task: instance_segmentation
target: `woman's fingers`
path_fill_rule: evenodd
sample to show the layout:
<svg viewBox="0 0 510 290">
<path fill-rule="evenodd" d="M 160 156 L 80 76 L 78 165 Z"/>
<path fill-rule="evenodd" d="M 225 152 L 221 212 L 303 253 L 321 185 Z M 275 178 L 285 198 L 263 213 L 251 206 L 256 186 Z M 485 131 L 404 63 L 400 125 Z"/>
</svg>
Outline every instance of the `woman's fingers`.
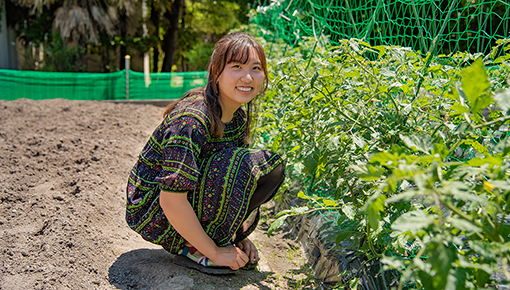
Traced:
<svg viewBox="0 0 510 290">
<path fill-rule="evenodd" d="M 256 247 L 252 242 L 253 248 L 254 258 L 256 261 L 257 263 L 260 259 L 257 248 Z"/>
<path fill-rule="evenodd" d="M 248 261 L 249 259 L 249 258 L 244 251 L 239 248 L 236 247 L 237 254 L 237 258 L 236 261 L 238 269 L 244 267 Z"/>
<path fill-rule="evenodd" d="M 244 262 L 246 264 L 249 260 L 249 258 L 246 253 L 242 250 L 238 248 L 236 248 L 238 252 L 240 259 L 241 257 L 242 262 Z"/>
<path fill-rule="evenodd" d="M 243 249 L 245 253 L 249 256 L 249 262 L 251 263 L 255 263 L 260 260 L 259 259 L 258 251 L 256 247 L 251 240 L 247 239 L 246 239 L 239 243 L 238 242 L 239 248 Z"/>
<path fill-rule="evenodd" d="M 237 270 L 242 267 L 245 266 L 249 259 L 247 255 L 243 251 L 237 247 L 231 246 L 226 247 L 219 247 L 218 249 L 219 253 L 215 258 L 211 260 L 215 265 L 220 266 L 228 266 L 233 270 Z"/>
</svg>

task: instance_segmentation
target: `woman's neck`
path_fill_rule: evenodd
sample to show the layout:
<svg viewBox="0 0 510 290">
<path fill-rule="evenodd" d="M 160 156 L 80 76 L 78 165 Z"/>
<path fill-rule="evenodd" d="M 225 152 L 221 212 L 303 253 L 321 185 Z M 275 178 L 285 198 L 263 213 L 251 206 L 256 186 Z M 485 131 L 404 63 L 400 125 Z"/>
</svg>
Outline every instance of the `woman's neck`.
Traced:
<svg viewBox="0 0 510 290">
<path fill-rule="evenodd" d="M 221 120 L 223 123 L 227 123 L 231 121 L 233 119 L 234 115 L 235 112 L 239 109 L 240 105 L 239 106 L 232 104 L 227 105 L 220 101 L 220 103 L 222 111 L 222 115 Z"/>
</svg>

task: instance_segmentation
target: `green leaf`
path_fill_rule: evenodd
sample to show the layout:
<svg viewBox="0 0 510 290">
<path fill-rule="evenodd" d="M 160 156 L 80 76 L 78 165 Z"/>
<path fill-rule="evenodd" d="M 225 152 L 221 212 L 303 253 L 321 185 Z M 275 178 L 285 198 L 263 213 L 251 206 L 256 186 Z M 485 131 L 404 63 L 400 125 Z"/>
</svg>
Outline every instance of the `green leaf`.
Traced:
<svg viewBox="0 0 510 290">
<path fill-rule="evenodd" d="M 294 147 L 287 153 L 290 153 L 300 149 L 302 147 L 298 145 Z"/>
<path fill-rule="evenodd" d="M 435 219 L 433 215 L 429 215 L 422 211 L 411 211 L 399 216 L 391 226 L 394 231 L 390 236 L 395 237 L 408 231 L 415 235 L 418 231 L 422 231 L 427 228 L 433 223 Z"/>
<path fill-rule="evenodd" d="M 310 209 L 308 208 L 310 207 L 304 206 L 302 207 L 292 207 L 291 209 L 291 213 L 294 215 L 298 215 L 303 214 Z"/>
<path fill-rule="evenodd" d="M 485 288 L 487 282 L 489 282 L 490 276 L 490 271 L 489 273 L 483 270 L 479 269 L 475 271 L 475 281 L 478 287 Z"/>
<path fill-rule="evenodd" d="M 312 200 L 312 198 L 306 195 L 305 194 L 303 191 L 299 191 L 297 195 L 297 197 L 301 198 L 302 199 L 308 200 Z"/>
<path fill-rule="evenodd" d="M 311 80 L 311 85 L 309 85 L 313 88 L 316 81 L 318 77 L 318 73 L 316 72 L 315 72 L 312 77 Z"/>
<path fill-rule="evenodd" d="M 489 155 L 488 155 L 484 158 L 475 158 L 471 159 L 465 163 L 469 166 L 478 166 L 476 167 L 482 166 L 486 164 L 493 165 L 502 165 L 503 160 L 500 158 L 496 158 Z M 487 149 L 478 143 L 479 145 L 483 147 L 483 149 L 487 150 Z"/>
<path fill-rule="evenodd" d="M 340 215 L 337 221 L 337 223 L 339 226 L 346 220 L 346 216 L 344 215 Z"/>
<path fill-rule="evenodd" d="M 379 228 L 380 213 L 384 211 L 384 200 L 387 198 L 383 195 L 379 195 L 375 194 L 367 201 L 368 206 L 367 208 L 369 223 L 370 227 L 375 230 Z"/>
<path fill-rule="evenodd" d="M 416 193 L 415 191 L 409 190 L 402 193 L 394 195 L 387 199 L 385 200 L 386 204 L 401 202 L 408 202 L 412 200 L 415 197 Z"/>
<path fill-rule="evenodd" d="M 347 203 L 343 206 L 342 207 L 342 212 L 346 215 L 349 220 L 354 220 L 355 217 L 357 212 L 355 206 L 351 203 Z"/>
<path fill-rule="evenodd" d="M 452 225 L 456 228 L 462 231 L 467 232 L 482 232 L 482 229 L 470 222 L 464 219 L 459 219 L 450 216 L 446 218 L 446 222 L 450 223 Z"/>
<path fill-rule="evenodd" d="M 494 259 L 498 256 L 497 251 L 497 243 L 488 243 L 483 241 L 477 240 L 475 241 L 468 241 L 469 247 L 475 252 L 482 257 L 490 259 Z"/>
<path fill-rule="evenodd" d="M 455 104 L 451 106 L 452 113 L 450 114 L 453 116 L 462 114 L 468 112 L 468 108 L 464 106 L 459 103 L 455 103 Z"/>
<path fill-rule="evenodd" d="M 444 289 L 449 279 L 448 276 L 453 274 L 450 270 L 452 267 L 457 255 L 456 254 L 457 250 L 452 244 L 441 241 L 429 241 L 426 246 L 428 254 L 426 252 L 427 259 L 426 264 L 432 266 L 432 269 L 428 270 L 424 276 L 420 272 L 420 277 L 424 285 L 424 289 Z"/>
<path fill-rule="evenodd" d="M 322 200 L 324 204 L 328 207 L 334 207 L 338 206 L 338 203 L 336 201 L 329 199 L 325 198 Z"/>
<path fill-rule="evenodd" d="M 435 154 L 439 154 L 441 158 L 446 159 L 444 158 L 448 157 L 448 153 L 449 153 L 448 149 L 444 144 L 440 143 L 435 143 L 433 153 Z"/>
<path fill-rule="evenodd" d="M 276 138 L 273 143 L 272 147 L 272 151 L 275 152 L 277 152 L 280 144 L 280 138 Z"/>
<path fill-rule="evenodd" d="M 267 232 L 268 237 L 271 236 L 274 231 L 281 227 L 286 219 L 286 218 L 290 216 L 289 214 L 286 214 L 281 216 L 273 222 L 268 230 L 268 234 Z"/>
<path fill-rule="evenodd" d="M 384 166 L 391 167 L 395 166 L 399 163 L 393 161 L 401 159 L 404 156 L 400 154 L 394 154 L 386 152 L 375 153 L 370 159 L 370 163 L 378 163 Z"/>
<path fill-rule="evenodd" d="M 443 182 L 443 187 L 437 190 L 443 194 L 447 194 L 451 195 L 457 199 L 467 202 L 471 202 L 485 206 L 490 202 L 481 195 L 473 194 L 469 191 L 469 187 L 466 183 L 458 181 L 447 182 Z"/>
<path fill-rule="evenodd" d="M 472 139 L 468 139 L 463 141 L 464 144 L 470 145 L 476 150 L 481 153 L 488 153 L 488 149 L 482 145 L 477 141 Z"/>
<path fill-rule="evenodd" d="M 340 144 L 341 137 L 339 136 L 334 136 L 330 138 L 326 141 L 326 148 L 331 151 L 335 151 L 339 149 L 338 148 Z"/>
<path fill-rule="evenodd" d="M 490 83 L 487 76 L 483 62 L 482 58 L 478 58 L 470 67 L 463 69 L 461 73 L 462 79 L 462 88 L 468 101 L 472 104 L 474 104 L 479 96 L 486 93 L 490 86 Z"/>
<path fill-rule="evenodd" d="M 343 241 L 349 237 L 350 237 L 357 232 L 351 231 L 343 231 L 339 233 L 336 238 L 336 244 L 338 245 Z"/>
<path fill-rule="evenodd" d="M 400 270 L 405 268 L 405 266 L 403 260 L 395 257 L 383 256 L 381 260 L 382 263 L 389 269 L 393 269 Z"/>
<path fill-rule="evenodd" d="M 401 140 L 410 148 L 414 150 L 415 151 L 420 151 L 426 154 L 429 154 L 430 150 L 433 149 L 433 143 L 431 139 L 430 135 L 421 134 L 417 133 L 412 133 L 408 135 L 407 135 L 400 133 L 399 135 Z"/>
<path fill-rule="evenodd" d="M 508 89 L 497 93 L 497 94 L 493 96 L 493 98 L 499 107 L 503 112 L 507 112 L 510 108 L 510 89 Z"/>
<path fill-rule="evenodd" d="M 305 157 L 304 162 L 305 167 L 308 172 L 309 173 L 313 173 L 316 168 L 318 165 L 319 155 L 319 151 L 317 150 L 312 151 L 309 155 Z"/>
<path fill-rule="evenodd" d="M 370 181 L 377 180 L 381 177 L 384 172 L 385 171 L 381 168 L 376 168 L 375 166 L 368 164 L 362 164 L 358 165 L 352 165 L 348 167 L 353 170 L 357 176 L 365 180 Z"/>
<path fill-rule="evenodd" d="M 365 148 L 366 144 L 365 140 L 357 135 L 358 134 L 353 134 L 352 136 L 352 140 L 357 146 L 359 148 L 363 150 Z"/>
<path fill-rule="evenodd" d="M 372 48 L 375 48 L 373 49 L 379 50 L 378 57 L 379 59 L 384 56 L 387 50 L 386 46 L 376 46 Z"/>
</svg>

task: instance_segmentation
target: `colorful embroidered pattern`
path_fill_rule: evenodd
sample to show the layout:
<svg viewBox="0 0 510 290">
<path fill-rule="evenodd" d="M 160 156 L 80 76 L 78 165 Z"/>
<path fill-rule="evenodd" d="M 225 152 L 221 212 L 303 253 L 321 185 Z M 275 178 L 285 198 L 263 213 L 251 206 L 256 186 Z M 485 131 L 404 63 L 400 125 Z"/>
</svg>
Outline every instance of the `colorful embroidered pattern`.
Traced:
<svg viewBox="0 0 510 290">
<path fill-rule="evenodd" d="M 235 113 L 232 121 L 226 124 L 223 139 L 212 139 L 209 132 L 210 123 L 203 97 L 196 96 L 182 100 L 154 131 L 141 153 L 129 176 L 127 188 L 127 205 L 126 220 L 129 226 L 146 240 L 162 246 L 169 252 L 176 254 L 183 245 L 184 240 L 169 223 L 159 205 L 159 194 L 162 189 L 166 191 L 188 193 L 188 199 L 205 231 L 219 246 L 224 246 L 231 242 L 233 237 L 246 217 L 248 205 L 255 189 L 258 179 L 275 169 L 284 159 L 271 151 L 247 149 L 244 143 L 244 132 L 246 124 L 246 114 L 241 108 Z"/>
</svg>

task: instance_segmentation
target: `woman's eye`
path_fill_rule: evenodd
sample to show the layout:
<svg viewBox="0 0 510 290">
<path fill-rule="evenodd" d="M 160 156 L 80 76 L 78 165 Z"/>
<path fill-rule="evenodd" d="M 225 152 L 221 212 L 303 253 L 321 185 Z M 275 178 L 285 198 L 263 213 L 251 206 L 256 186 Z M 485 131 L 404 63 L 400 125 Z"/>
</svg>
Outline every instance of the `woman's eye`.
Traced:
<svg viewBox="0 0 510 290">
<path fill-rule="evenodd" d="M 233 68 L 241 68 L 241 66 L 239 65 L 233 65 Z"/>
<path fill-rule="evenodd" d="M 255 70 L 262 70 L 261 67 L 255 66 L 257 67 L 252 68 Z"/>
</svg>

